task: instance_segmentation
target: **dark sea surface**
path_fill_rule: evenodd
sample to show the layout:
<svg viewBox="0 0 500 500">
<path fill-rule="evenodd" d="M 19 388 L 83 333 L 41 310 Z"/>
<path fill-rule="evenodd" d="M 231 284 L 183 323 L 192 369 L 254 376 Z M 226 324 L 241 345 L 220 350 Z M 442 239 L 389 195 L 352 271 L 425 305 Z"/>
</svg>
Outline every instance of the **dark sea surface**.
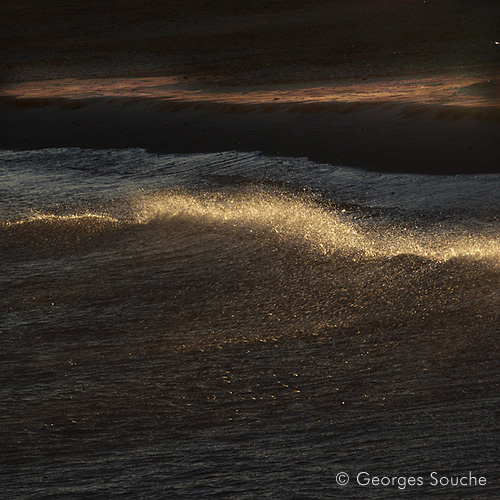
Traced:
<svg viewBox="0 0 500 500">
<path fill-rule="evenodd" d="M 227 152 L 190 155 L 155 155 L 141 149 L 97 150 L 71 148 L 0 152 L 1 349 L 0 362 L 1 498 L 10 499 L 332 499 L 499 499 L 500 404 L 498 335 L 500 331 L 500 175 L 438 176 L 372 173 L 295 158 L 276 158 L 254 153 Z M 486 485 L 433 485 L 432 476 L 444 482 L 470 474 L 486 480 Z M 361 477 L 397 478 L 392 485 L 359 485 L 356 478 Z M 339 486 L 339 472 L 350 474 L 350 484 Z"/>
</svg>

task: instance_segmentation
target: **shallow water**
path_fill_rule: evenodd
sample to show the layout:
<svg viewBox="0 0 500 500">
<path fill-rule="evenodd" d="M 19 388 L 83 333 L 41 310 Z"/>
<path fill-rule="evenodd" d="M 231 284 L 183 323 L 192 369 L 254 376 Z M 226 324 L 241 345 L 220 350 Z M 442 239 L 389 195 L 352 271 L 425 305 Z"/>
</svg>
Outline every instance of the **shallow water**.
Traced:
<svg viewBox="0 0 500 500">
<path fill-rule="evenodd" d="M 3 489 L 8 498 L 311 498 L 494 498 L 498 486 L 499 382 L 498 338 L 500 293 L 500 175 L 437 177 L 370 173 L 307 161 L 233 152 L 201 155 L 151 155 L 140 149 L 112 150 L 55 149 L 0 153 L 1 191 L 2 341 L 0 373 Z M 423 477 L 423 485 L 359 486 L 354 480 L 361 470 L 373 476 Z M 487 478 L 486 486 L 432 486 L 430 473 L 451 477 L 471 473 Z M 335 475 L 342 470 L 352 475 L 349 486 L 338 486 Z"/>
</svg>

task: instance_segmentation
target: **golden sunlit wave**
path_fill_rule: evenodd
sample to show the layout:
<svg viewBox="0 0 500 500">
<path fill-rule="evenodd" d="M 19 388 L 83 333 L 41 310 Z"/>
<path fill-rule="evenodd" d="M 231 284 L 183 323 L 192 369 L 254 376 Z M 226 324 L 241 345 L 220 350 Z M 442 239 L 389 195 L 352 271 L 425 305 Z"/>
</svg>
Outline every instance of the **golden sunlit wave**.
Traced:
<svg viewBox="0 0 500 500">
<path fill-rule="evenodd" d="M 500 236 L 471 234 L 464 230 L 433 228 L 426 230 L 398 225 L 388 225 L 372 224 L 368 219 L 358 222 L 341 211 L 325 208 L 312 200 L 283 193 L 270 193 L 263 191 L 251 192 L 228 196 L 220 194 L 200 195 L 177 192 L 162 194 L 147 195 L 138 199 L 137 217 L 140 222 L 179 219 L 201 223 L 214 228 L 234 228 L 251 234 L 258 233 L 266 234 L 284 241 L 298 243 L 315 252 L 326 255 L 341 251 L 358 253 L 372 257 L 386 257 L 409 254 L 441 261 L 456 257 L 466 257 L 500 261 Z"/>
<path fill-rule="evenodd" d="M 251 189 L 233 194 L 220 192 L 200 193 L 177 191 L 146 194 L 130 199 L 112 213 L 91 211 L 65 214 L 35 213 L 21 220 L 2 223 L 3 230 L 32 231 L 34 240 L 50 235 L 55 240 L 74 233 L 91 235 L 134 225 L 150 225 L 159 224 L 167 227 L 173 223 L 177 229 L 185 227 L 190 231 L 200 228 L 204 231 L 235 231 L 244 237 L 264 238 L 277 244 L 291 245 L 314 254 L 326 256 L 341 253 L 354 257 L 378 258 L 411 255 L 441 261 L 457 258 L 472 258 L 496 263 L 500 262 L 500 236 L 490 234 L 473 234 L 465 229 L 436 226 L 425 228 L 372 220 L 367 216 L 357 218 L 343 210 L 325 206 L 308 197 L 281 192 L 271 192 L 261 189 Z"/>
</svg>

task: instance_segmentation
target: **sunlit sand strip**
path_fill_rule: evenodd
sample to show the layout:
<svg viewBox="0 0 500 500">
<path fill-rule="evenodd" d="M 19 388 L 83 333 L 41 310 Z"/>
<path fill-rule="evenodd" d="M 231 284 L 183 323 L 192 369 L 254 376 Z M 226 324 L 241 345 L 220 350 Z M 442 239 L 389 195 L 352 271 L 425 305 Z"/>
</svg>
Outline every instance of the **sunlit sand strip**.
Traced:
<svg viewBox="0 0 500 500">
<path fill-rule="evenodd" d="M 282 104 L 326 102 L 409 102 L 413 103 L 470 106 L 500 106 L 500 80 L 488 78 L 483 75 L 438 75 L 433 77 L 409 79 L 360 81 L 282 85 L 277 88 L 266 86 L 250 88 L 222 88 L 214 86 L 195 86 L 175 77 L 92 79 L 81 80 L 71 79 L 26 82 L 4 85 L 0 90 L 0 96 L 22 99 L 58 99 L 123 98 L 135 99 L 144 98 L 167 101 L 184 102 L 206 102 L 253 105 L 278 102 Z"/>
</svg>

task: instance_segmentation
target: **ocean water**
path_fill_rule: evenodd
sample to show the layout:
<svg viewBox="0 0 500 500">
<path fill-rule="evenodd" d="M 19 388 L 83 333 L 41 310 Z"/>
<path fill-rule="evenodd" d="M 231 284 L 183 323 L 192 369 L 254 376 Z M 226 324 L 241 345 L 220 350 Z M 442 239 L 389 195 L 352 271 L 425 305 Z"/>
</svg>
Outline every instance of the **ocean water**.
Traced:
<svg viewBox="0 0 500 500">
<path fill-rule="evenodd" d="M 274 158 L 255 153 L 227 152 L 191 155 L 155 155 L 141 149 L 89 150 L 71 148 L 0 152 L 0 237 L 2 306 L 0 364 L 1 497 L 8 499 L 209 499 L 398 499 L 402 498 L 491 499 L 499 497 L 500 406 L 498 336 L 500 332 L 500 175 L 436 176 L 373 173 L 294 158 Z M 468 476 L 484 477 L 486 485 L 476 484 Z M 351 477 L 348 485 L 341 484 L 343 471 Z M 457 487 L 452 481 L 466 477 Z"/>
</svg>

